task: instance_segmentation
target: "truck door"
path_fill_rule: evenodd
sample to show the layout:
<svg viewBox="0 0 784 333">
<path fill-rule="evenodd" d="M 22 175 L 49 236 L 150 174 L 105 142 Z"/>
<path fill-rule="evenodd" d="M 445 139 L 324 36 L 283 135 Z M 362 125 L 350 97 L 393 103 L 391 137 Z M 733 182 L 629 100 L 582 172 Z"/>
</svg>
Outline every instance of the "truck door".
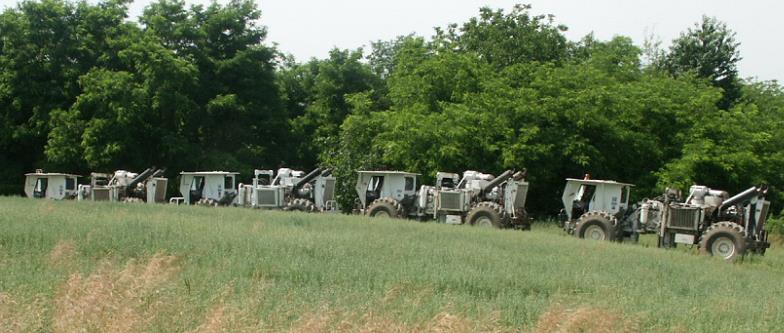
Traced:
<svg viewBox="0 0 784 333">
<path fill-rule="evenodd" d="M 33 195 L 34 198 L 44 198 L 46 197 L 46 193 L 48 186 L 48 178 L 37 178 L 34 188 Z"/>
<path fill-rule="evenodd" d="M 205 176 L 194 176 L 191 183 L 190 191 L 190 203 L 194 203 L 202 198 L 203 194 L 203 190 L 205 185 Z"/>
<path fill-rule="evenodd" d="M 593 198 L 596 190 L 596 185 L 588 184 L 582 184 L 579 189 L 576 196 L 572 206 L 572 218 L 577 218 L 586 212 L 590 211 L 589 205 Z"/>
<path fill-rule="evenodd" d="M 370 179 L 366 193 L 366 201 L 365 201 L 368 205 L 374 201 L 374 200 L 379 199 L 381 195 L 381 191 L 383 187 L 384 176 L 374 176 Z"/>
</svg>

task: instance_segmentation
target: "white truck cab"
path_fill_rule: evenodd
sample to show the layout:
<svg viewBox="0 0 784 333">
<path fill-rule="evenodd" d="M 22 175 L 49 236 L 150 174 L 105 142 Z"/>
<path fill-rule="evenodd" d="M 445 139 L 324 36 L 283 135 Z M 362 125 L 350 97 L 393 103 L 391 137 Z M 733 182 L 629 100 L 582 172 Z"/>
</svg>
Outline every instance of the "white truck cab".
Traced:
<svg viewBox="0 0 784 333">
<path fill-rule="evenodd" d="M 34 198 L 46 198 L 55 200 L 74 199 L 77 195 L 77 184 L 78 175 L 62 173 L 45 173 L 40 169 L 35 172 L 25 174 L 26 177 L 24 190 L 27 197 Z"/>
<path fill-rule="evenodd" d="M 180 172 L 180 192 L 183 196 L 179 198 L 172 198 L 169 202 L 176 203 L 194 204 L 201 202 L 210 201 L 219 204 L 226 205 L 231 204 L 236 195 L 237 191 L 235 184 L 236 177 L 239 173 L 235 172 L 215 171 L 204 171 L 200 172 Z"/>
</svg>

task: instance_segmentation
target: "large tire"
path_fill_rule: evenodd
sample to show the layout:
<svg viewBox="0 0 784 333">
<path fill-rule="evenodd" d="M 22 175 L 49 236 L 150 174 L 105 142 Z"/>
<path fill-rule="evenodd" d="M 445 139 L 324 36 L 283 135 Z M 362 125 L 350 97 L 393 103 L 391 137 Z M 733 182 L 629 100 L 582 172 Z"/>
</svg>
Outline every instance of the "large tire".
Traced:
<svg viewBox="0 0 784 333">
<path fill-rule="evenodd" d="M 733 222 L 719 222 L 713 224 L 707 228 L 700 239 L 699 247 L 702 254 L 720 257 L 728 261 L 734 261 L 745 254 L 747 245 L 743 227 Z"/>
<path fill-rule="evenodd" d="M 376 200 L 368 207 L 367 211 L 367 215 L 371 217 L 380 217 L 395 218 L 399 218 L 403 217 L 403 208 L 401 204 L 394 199 L 388 197 L 384 197 Z"/>
<path fill-rule="evenodd" d="M 310 200 L 298 198 L 290 201 L 284 208 L 284 210 L 289 211 L 297 211 L 309 213 L 314 212 L 316 209 L 314 204 Z"/>
<path fill-rule="evenodd" d="M 466 217 L 466 222 L 473 226 L 500 228 L 504 228 L 503 219 L 503 209 L 499 204 L 492 202 L 480 202 L 470 210 Z"/>
<path fill-rule="evenodd" d="M 593 240 L 606 241 L 614 241 L 618 239 L 617 224 L 617 219 L 612 215 L 603 211 L 591 211 L 580 216 L 575 227 L 575 235 L 579 238 L 585 238 Z"/>
</svg>

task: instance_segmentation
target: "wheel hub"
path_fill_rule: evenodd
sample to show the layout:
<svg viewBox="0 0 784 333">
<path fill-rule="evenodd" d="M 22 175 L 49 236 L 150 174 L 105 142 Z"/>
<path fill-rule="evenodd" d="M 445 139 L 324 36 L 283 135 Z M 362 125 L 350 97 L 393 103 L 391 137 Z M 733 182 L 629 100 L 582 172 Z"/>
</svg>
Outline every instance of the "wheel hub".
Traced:
<svg viewBox="0 0 784 333">
<path fill-rule="evenodd" d="M 733 256 L 735 252 L 735 244 L 730 238 L 726 237 L 721 237 L 713 241 L 711 248 L 711 253 L 716 256 L 719 256 L 725 259 L 727 259 Z"/>
<path fill-rule="evenodd" d="M 373 217 L 377 217 L 388 218 L 390 217 L 390 215 L 387 211 L 381 210 L 377 212 L 373 215 Z"/>
<path fill-rule="evenodd" d="M 587 239 L 596 240 L 605 240 L 606 238 L 606 233 L 603 228 L 597 225 L 592 225 L 587 227 L 584 233 L 584 237 Z"/>
<path fill-rule="evenodd" d="M 479 217 L 476 221 L 476 225 L 483 227 L 491 227 L 493 226 L 492 221 L 489 217 L 483 216 L 481 217 Z"/>
</svg>

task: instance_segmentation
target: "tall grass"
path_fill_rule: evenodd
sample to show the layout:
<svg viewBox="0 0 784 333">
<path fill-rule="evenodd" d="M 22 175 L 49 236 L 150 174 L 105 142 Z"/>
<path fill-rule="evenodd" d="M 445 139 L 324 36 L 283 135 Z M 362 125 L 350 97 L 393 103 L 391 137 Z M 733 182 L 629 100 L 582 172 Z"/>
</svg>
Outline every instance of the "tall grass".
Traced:
<svg viewBox="0 0 784 333">
<path fill-rule="evenodd" d="M 784 326 L 784 252 L 775 247 L 764 257 L 751 257 L 733 265 L 689 251 L 665 251 L 648 246 L 587 242 L 565 236 L 554 228 L 534 225 L 533 232 L 484 229 L 338 215 L 321 215 L 240 209 L 45 201 L 19 198 L 0 198 L 0 331 L 73 331 L 76 327 L 96 332 L 327 331 L 494 331 L 581 332 L 647 331 L 657 332 L 778 331 Z"/>
</svg>

